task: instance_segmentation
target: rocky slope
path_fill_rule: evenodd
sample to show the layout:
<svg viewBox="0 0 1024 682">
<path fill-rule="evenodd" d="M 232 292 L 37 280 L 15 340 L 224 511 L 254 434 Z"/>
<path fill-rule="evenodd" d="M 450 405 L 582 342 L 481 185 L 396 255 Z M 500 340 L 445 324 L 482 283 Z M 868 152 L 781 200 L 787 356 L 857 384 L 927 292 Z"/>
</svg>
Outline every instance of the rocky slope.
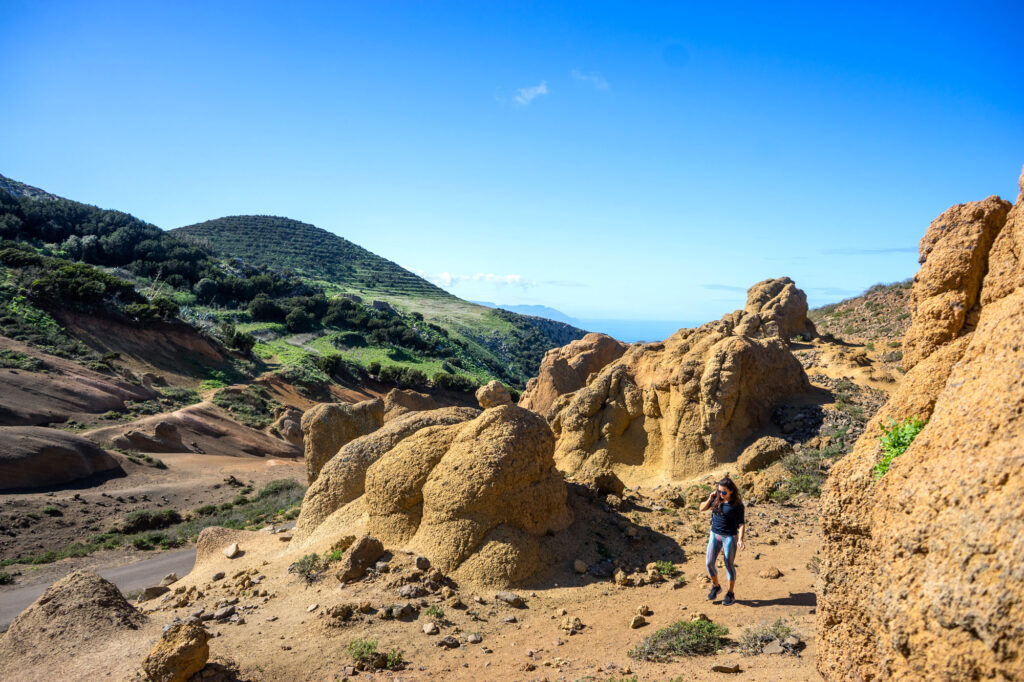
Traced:
<svg viewBox="0 0 1024 682">
<path fill-rule="evenodd" d="M 822 503 L 825 538 L 818 624 L 822 639 L 817 668 L 826 679 L 1016 679 L 1024 673 L 1021 555 L 1024 524 L 1019 498 L 1024 486 L 1024 422 L 1020 411 L 1024 401 L 1024 351 L 1020 342 L 1024 326 L 1024 178 L 1015 207 L 995 197 L 952 207 L 931 224 L 921 243 L 921 268 L 913 283 L 914 316 L 908 334 L 908 374 L 857 442 L 853 452 L 836 465 L 825 488 Z M 872 471 L 880 456 L 878 426 L 916 416 L 929 421 L 910 446 L 879 479 Z"/>
</svg>

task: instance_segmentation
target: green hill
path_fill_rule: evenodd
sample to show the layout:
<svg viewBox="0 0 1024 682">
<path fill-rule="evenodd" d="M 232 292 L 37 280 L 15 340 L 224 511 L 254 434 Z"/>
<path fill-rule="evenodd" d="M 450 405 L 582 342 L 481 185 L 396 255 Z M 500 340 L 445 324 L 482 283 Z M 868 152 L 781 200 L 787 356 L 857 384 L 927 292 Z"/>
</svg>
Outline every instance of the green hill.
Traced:
<svg viewBox="0 0 1024 682">
<path fill-rule="evenodd" d="M 171 230 L 171 234 L 223 256 L 240 258 L 254 264 L 290 270 L 305 278 L 324 281 L 353 292 L 423 297 L 454 298 L 451 294 L 392 262 L 332 233 L 307 223 L 276 216 L 249 215 L 224 217 Z"/>
<path fill-rule="evenodd" d="M 0 176 L 0 312 L 6 332 L 17 326 L 21 338 L 47 338 L 49 346 L 73 348 L 75 340 L 37 332 L 39 316 L 69 307 L 93 315 L 113 314 L 135 324 L 178 318 L 241 353 L 240 373 L 247 376 L 268 370 L 289 371 L 298 376 L 339 377 L 352 381 L 372 380 L 405 387 L 471 390 L 474 385 L 496 378 L 517 389 L 536 373 L 545 351 L 581 337 L 584 331 L 563 323 L 489 308 L 461 300 L 395 264 L 325 230 L 286 218 L 252 217 L 225 218 L 169 232 L 124 213 L 75 202 Z M 26 314 L 29 303 L 39 313 Z"/>
</svg>

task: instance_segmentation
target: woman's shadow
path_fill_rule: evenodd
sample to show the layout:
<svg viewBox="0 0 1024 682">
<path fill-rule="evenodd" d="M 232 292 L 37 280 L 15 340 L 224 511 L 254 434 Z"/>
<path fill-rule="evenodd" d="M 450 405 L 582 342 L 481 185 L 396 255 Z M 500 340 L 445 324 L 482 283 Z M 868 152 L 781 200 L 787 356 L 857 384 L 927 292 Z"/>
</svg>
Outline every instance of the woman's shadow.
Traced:
<svg viewBox="0 0 1024 682">
<path fill-rule="evenodd" d="M 789 606 L 816 607 L 816 595 L 812 592 L 800 592 L 798 593 L 792 593 L 787 597 L 783 597 L 772 599 L 737 599 L 735 603 L 756 608 L 768 606 Z"/>
</svg>

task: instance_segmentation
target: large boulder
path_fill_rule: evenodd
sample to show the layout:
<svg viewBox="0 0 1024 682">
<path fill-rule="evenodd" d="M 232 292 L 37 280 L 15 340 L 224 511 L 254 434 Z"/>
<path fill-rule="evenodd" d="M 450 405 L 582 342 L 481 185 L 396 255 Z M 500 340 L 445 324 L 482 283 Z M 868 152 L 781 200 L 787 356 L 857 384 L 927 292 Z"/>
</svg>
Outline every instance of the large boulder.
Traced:
<svg viewBox="0 0 1024 682">
<path fill-rule="evenodd" d="M 406 546 L 429 559 L 430 563 L 446 573 L 458 570 L 462 576 L 478 582 L 507 585 L 526 578 L 543 566 L 540 537 L 565 528 L 572 522 L 564 481 L 553 465 L 554 438 L 545 420 L 535 413 L 507 403 L 487 410 L 469 423 L 427 428 L 402 442 L 372 465 L 367 475 L 364 505 L 369 515 L 368 530 L 390 546 Z"/>
<path fill-rule="evenodd" d="M 1024 201 L 1020 198 L 1001 223 L 1001 202 L 993 199 L 955 207 L 928 228 L 933 237 L 922 241 L 923 274 L 915 279 L 915 300 L 921 303 L 908 338 L 914 340 L 910 370 L 885 406 L 875 415 L 851 453 L 834 466 L 822 494 L 823 560 L 818 604 L 819 670 L 826 679 L 1014 679 L 1020 677 L 1024 655 L 1024 582 L 1020 558 L 1024 545 L 1024 508 L 1018 503 L 1024 490 L 1024 420 L 1020 417 L 1024 396 L 1024 262 Z M 881 455 L 877 438 L 881 425 L 915 416 L 930 420 L 903 455 L 877 481 L 872 472 Z M 927 263 L 948 263 L 952 272 L 946 297 L 934 288 L 939 275 Z"/>
<path fill-rule="evenodd" d="M 304 452 L 308 481 L 313 484 L 326 462 L 336 455 L 343 446 L 356 439 L 379 429 L 384 423 L 384 402 L 377 398 L 353 404 L 321 403 L 311 408 L 302 415 L 301 426 L 304 442 Z"/>
<path fill-rule="evenodd" d="M 795 336 L 799 336 L 809 339 L 816 333 L 813 323 L 807 318 L 808 309 L 806 296 L 789 277 L 783 277 L 759 282 L 749 289 L 745 311 L 758 317 L 764 325 L 768 334 L 788 340 Z"/>
<path fill-rule="evenodd" d="M 793 454 L 793 448 L 788 442 L 778 437 L 766 436 L 759 439 L 744 449 L 737 461 L 739 472 L 744 473 L 764 469 L 781 460 L 788 455 Z"/>
<path fill-rule="evenodd" d="M 143 670 L 151 682 L 186 682 L 206 665 L 209 655 L 209 634 L 199 623 L 184 622 L 171 625 L 153 647 L 143 663 Z"/>
<path fill-rule="evenodd" d="M 681 329 L 662 343 L 633 345 L 623 356 L 604 367 L 584 388 L 558 399 L 549 419 L 558 441 L 555 456 L 559 468 L 584 482 L 611 471 L 629 486 L 651 479 L 686 479 L 736 459 L 746 441 L 769 425 L 772 408 L 811 389 L 801 363 L 794 357 L 783 334 L 795 333 L 802 327 L 795 321 L 806 312 L 806 299 L 787 278 L 758 284 L 751 291 L 747 307 L 761 312 L 738 311 L 695 329 Z"/>
<path fill-rule="evenodd" d="M 462 407 L 452 407 L 420 412 L 412 412 L 391 422 L 367 435 L 357 438 L 343 446 L 323 467 L 306 492 L 297 523 L 295 535 L 301 539 L 318 526 L 335 511 L 363 494 L 367 469 L 384 454 L 392 449 L 401 441 L 426 427 L 465 422 L 479 414 L 477 409 Z M 307 430 L 307 449 L 309 446 L 309 434 Z"/>
<path fill-rule="evenodd" d="M 573 341 L 567 345 L 549 350 L 545 354 L 538 371 L 538 376 L 530 379 L 518 402 L 519 406 L 546 416 L 558 397 L 578 390 L 586 385 L 587 378 L 624 354 L 628 346 L 605 334 L 589 333 L 581 339 Z"/>
<path fill-rule="evenodd" d="M 78 435 L 50 428 L 29 426 L 0 428 L 0 490 L 44 487 L 64 484 L 102 472 L 120 471 L 120 465 L 117 460 L 98 445 Z"/>
<path fill-rule="evenodd" d="M 89 571 L 76 571 L 55 582 L 30 606 L 13 620 L 6 633 L 0 637 L 0 679 L 19 679 L 28 667 L 44 662 L 51 664 L 58 660 L 88 652 L 94 644 L 116 638 L 129 631 L 137 630 L 146 620 L 124 597 L 112 583 Z"/>
</svg>

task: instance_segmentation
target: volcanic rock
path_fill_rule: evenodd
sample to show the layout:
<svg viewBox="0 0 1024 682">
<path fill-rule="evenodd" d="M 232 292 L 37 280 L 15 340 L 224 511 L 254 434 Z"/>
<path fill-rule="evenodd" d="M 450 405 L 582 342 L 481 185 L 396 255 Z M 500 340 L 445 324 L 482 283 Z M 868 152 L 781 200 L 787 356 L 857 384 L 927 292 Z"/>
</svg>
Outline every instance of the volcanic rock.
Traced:
<svg viewBox="0 0 1024 682">
<path fill-rule="evenodd" d="M 559 468 L 584 483 L 612 471 L 628 486 L 651 477 L 685 479 L 736 459 L 744 442 L 769 425 L 772 409 L 792 396 L 807 393 L 811 388 L 801 363 L 790 353 L 786 334 L 813 333 L 806 319 L 806 296 L 787 278 L 761 282 L 750 289 L 747 308 L 695 329 L 682 329 L 660 344 L 636 344 L 599 372 L 585 387 L 558 399 L 549 420 L 558 439 L 555 458 Z"/>
<path fill-rule="evenodd" d="M 1024 489 L 1024 422 L 1021 411 L 1024 400 L 1024 276 L 1024 177 L 1021 197 L 1001 222 L 1004 203 L 995 198 L 954 207 L 934 221 L 922 243 L 923 267 L 915 279 L 913 297 L 918 304 L 908 335 L 911 369 L 870 423 L 851 453 L 833 467 L 822 494 L 823 558 L 818 601 L 818 671 L 827 679 L 1012 679 L 1020 676 L 1024 650 L 1024 581 L 1020 574 L 1024 511 L 1019 502 Z M 881 455 L 877 437 L 879 426 L 916 416 L 930 421 L 881 478 L 872 472 Z"/>
<path fill-rule="evenodd" d="M 296 526 L 295 537 L 301 540 L 335 511 L 364 493 L 367 468 L 406 438 L 429 426 L 457 424 L 469 420 L 479 414 L 479 410 L 463 407 L 452 407 L 422 412 L 413 412 L 397 419 L 368 435 L 358 438 L 342 447 L 320 470 L 320 474 L 307 490 Z M 307 432 L 306 446 L 310 448 L 310 439 Z"/>
<path fill-rule="evenodd" d="M 116 586 L 94 573 L 87 571 L 75 571 L 53 584 L 30 606 L 13 620 L 4 636 L 0 636 L 0 679 L 14 679 L 16 672 L 23 673 L 26 668 L 43 661 L 49 663 L 88 649 L 94 643 L 107 640 L 139 628 L 146 620 L 124 597 Z"/>
<path fill-rule="evenodd" d="M 208 634 L 201 625 L 186 622 L 173 624 L 155 644 L 142 665 L 149 679 L 155 682 L 185 682 L 204 667 L 209 657 Z"/>
<path fill-rule="evenodd" d="M 384 424 L 384 402 L 378 398 L 354 404 L 322 403 L 311 408 L 302 415 L 301 427 L 304 437 L 304 450 L 308 481 L 314 483 L 325 463 L 337 454 L 341 447 L 355 439 L 379 429 Z"/>
<path fill-rule="evenodd" d="M 559 396 L 574 392 L 585 386 L 588 377 L 623 355 L 628 346 L 604 334 L 591 333 L 562 347 L 552 349 L 546 352 L 540 366 L 537 377 L 530 379 L 518 402 L 519 406 L 546 416 L 552 405 Z"/>
</svg>

